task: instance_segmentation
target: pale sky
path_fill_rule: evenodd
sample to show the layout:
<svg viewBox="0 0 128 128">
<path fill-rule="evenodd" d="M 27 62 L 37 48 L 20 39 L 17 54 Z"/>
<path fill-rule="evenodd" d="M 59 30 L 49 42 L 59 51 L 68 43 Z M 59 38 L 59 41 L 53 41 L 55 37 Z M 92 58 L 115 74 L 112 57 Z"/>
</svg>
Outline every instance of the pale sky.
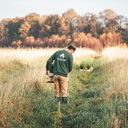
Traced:
<svg viewBox="0 0 128 128">
<path fill-rule="evenodd" d="M 0 19 L 7 18 L 15 18 L 16 16 L 21 17 L 23 17 L 30 13 L 34 12 L 39 14 L 42 15 L 58 14 L 60 15 L 65 12 L 69 9 L 74 9 L 78 14 L 82 15 L 88 12 L 90 12 L 96 14 L 104 10 L 105 9 L 111 9 L 117 13 L 118 14 L 128 17 L 128 0 L 0 0 Z"/>
</svg>

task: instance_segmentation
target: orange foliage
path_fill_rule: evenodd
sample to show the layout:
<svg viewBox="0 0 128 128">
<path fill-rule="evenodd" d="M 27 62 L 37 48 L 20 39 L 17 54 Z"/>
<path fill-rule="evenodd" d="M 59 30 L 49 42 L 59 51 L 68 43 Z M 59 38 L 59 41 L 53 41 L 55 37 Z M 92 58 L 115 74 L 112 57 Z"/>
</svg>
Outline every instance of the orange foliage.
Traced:
<svg viewBox="0 0 128 128">
<path fill-rule="evenodd" d="M 28 22 L 24 22 L 24 24 L 22 24 L 21 29 L 20 27 L 19 32 L 21 36 L 23 39 L 27 37 L 28 36 L 28 32 L 31 27 L 31 26 Z"/>
<path fill-rule="evenodd" d="M 122 39 L 120 33 L 117 33 L 113 32 L 115 33 L 109 32 L 107 33 L 103 33 L 102 36 L 101 34 L 99 39 L 100 41 L 103 45 L 103 47 L 108 46 L 114 46 L 118 45 L 122 43 Z"/>
<path fill-rule="evenodd" d="M 109 9 L 105 10 L 97 15 L 90 13 L 88 13 L 83 16 L 78 15 L 73 9 L 69 9 L 68 11 L 62 14 L 62 16 L 56 15 L 42 16 L 38 15 L 40 14 L 32 13 L 28 15 L 23 18 L 18 18 L 18 17 L 11 19 L 7 19 L 0 21 L 0 46 L 25 47 L 25 46 L 29 47 L 63 47 L 67 45 L 70 41 L 74 42 L 77 47 L 84 47 L 91 48 L 97 50 L 99 50 L 107 46 L 112 46 L 124 44 L 124 42 L 128 42 L 128 39 L 127 34 L 128 36 L 127 22 L 126 18 L 122 16 L 118 16 L 115 12 Z"/>
</svg>

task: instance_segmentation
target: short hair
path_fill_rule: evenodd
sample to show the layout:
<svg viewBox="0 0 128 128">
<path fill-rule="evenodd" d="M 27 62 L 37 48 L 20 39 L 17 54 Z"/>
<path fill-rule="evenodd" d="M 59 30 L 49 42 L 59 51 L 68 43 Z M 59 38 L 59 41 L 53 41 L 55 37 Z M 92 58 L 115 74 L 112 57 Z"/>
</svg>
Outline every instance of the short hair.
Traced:
<svg viewBox="0 0 128 128">
<path fill-rule="evenodd" d="M 74 52 L 76 50 L 76 46 L 73 44 L 69 44 L 67 48 L 68 49 L 70 50 L 71 48 Z"/>
</svg>

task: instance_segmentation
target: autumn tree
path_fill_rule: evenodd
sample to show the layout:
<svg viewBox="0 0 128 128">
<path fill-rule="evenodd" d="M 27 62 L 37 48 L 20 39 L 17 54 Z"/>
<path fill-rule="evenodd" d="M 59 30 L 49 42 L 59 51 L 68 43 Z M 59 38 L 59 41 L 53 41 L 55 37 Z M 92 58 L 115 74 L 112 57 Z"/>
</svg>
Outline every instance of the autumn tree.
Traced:
<svg viewBox="0 0 128 128">
<path fill-rule="evenodd" d="M 99 13 L 100 17 L 101 19 L 102 17 L 103 22 L 104 26 L 103 24 L 104 28 L 104 32 L 113 32 L 117 31 L 118 27 L 118 23 L 117 20 L 116 20 L 118 16 L 114 11 L 110 9 L 108 9 L 104 10 L 104 11 Z"/>
<path fill-rule="evenodd" d="M 70 27 L 68 23 L 64 17 L 61 17 L 58 22 L 59 25 L 58 30 L 58 34 L 61 35 L 66 35 L 70 34 Z"/>
<path fill-rule="evenodd" d="M 58 29 L 59 25 L 58 20 L 59 22 L 59 16 L 57 15 L 50 15 L 52 16 L 48 16 L 46 20 L 45 19 L 45 23 L 44 21 L 41 26 L 40 37 L 44 38 L 42 37 L 48 37 L 52 35 L 53 34 L 58 34 Z"/>
<path fill-rule="evenodd" d="M 42 16 L 36 13 L 31 13 L 22 18 L 5 19 L 1 21 L 0 22 L 0 45 L 2 46 L 23 47 L 27 46 L 28 47 L 62 47 L 66 46 L 69 42 L 73 41 L 78 47 L 86 47 L 95 49 L 99 49 L 99 47 L 113 46 L 122 44 L 128 42 L 128 18 L 120 15 L 118 15 L 112 10 L 108 9 L 104 10 L 98 14 L 97 15 L 92 13 L 85 13 L 85 15 L 81 16 L 76 13 L 74 9 L 69 9 L 60 16 L 61 15 L 44 15 Z"/>
<path fill-rule="evenodd" d="M 24 39 L 29 35 L 29 31 L 31 27 L 31 26 L 28 22 L 24 22 L 21 26 L 19 30 L 20 36 L 23 40 Z"/>
<path fill-rule="evenodd" d="M 6 24 L 7 33 L 7 37 L 12 41 L 19 39 L 20 39 L 19 28 L 20 28 L 23 21 L 24 20 L 19 18 L 15 18 L 11 20 Z"/>
<path fill-rule="evenodd" d="M 31 24 L 31 28 L 30 28 L 28 33 L 30 37 L 31 36 L 32 36 L 37 39 L 39 36 L 41 28 L 41 24 L 40 26 L 39 21 L 36 21 Z"/>
<path fill-rule="evenodd" d="M 62 16 L 65 20 L 65 21 L 69 26 L 69 32 L 71 36 L 72 34 L 72 33 L 77 31 L 77 28 L 79 20 L 78 15 L 75 11 L 74 9 L 69 9 L 68 11 L 62 14 Z"/>
<path fill-rule="evenodd" d="M 5 23 L 0 23 L 0 42 L 2 39 L 3 41 L 6 36 L 6 28 L 4 24 Z"/>
</svg>

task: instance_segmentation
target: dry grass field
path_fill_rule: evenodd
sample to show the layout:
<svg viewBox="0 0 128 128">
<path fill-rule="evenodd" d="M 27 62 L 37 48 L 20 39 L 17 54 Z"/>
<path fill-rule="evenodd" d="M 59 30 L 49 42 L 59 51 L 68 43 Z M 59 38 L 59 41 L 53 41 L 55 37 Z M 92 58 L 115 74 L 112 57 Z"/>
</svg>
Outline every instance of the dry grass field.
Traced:
<svg viewBox="0 0 128 128">
<path fill-rule="evenodd" d="M 59 120 L 49 115 L 57 110 L 56 105 L 53 101 L 54 94 L 53 90 L 53 86 L 47 84 L 46 82 L 45 69 L 46 61 L 50 55 L 59 49 L 0 49 L 0 127 L 3 128 L 37 128 L 44 127 L 51 128 L 55 127 L 57 122 L 61 121 L 61 125 L 65 128 L 69 128 L 71 127 L 78 128 L 127 128 L 128 126 L 128 65 L 128 49 L 126 48 L 113 47 L 104 49 L 101 53 L 96 53 L 95 51 L 87 49 L 78 49 L 74 54 L 74 64 L 76 65 L 70 75 L 71 81 L 69 82 L 70 98 L 70 103 L 66 106 L 61 106 L 61 112 L 63 113 L 63 117 Z M 80 72 L 78 68 L 82 61 L 90 61 L 89 57 L 94 60 L 90 62 L 94 67 L 94 71 L 90 74 L 86 72 Z"/>
</svg>

